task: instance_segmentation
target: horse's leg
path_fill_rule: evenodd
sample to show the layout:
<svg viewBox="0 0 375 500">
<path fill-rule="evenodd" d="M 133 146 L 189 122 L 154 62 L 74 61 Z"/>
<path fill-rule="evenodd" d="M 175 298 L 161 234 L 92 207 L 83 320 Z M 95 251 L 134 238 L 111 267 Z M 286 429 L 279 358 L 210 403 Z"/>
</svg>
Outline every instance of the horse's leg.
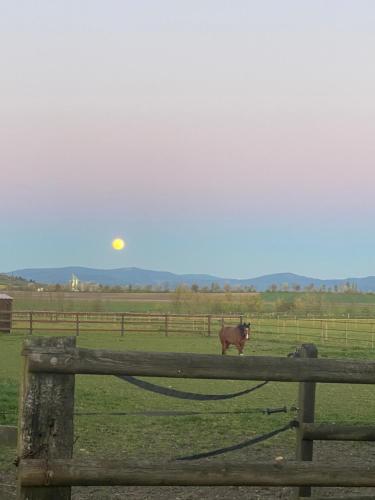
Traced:
<svg viewBox="0 0 375 500">
<path fill-rule="evenodd" d="M 227 349 L 226 343 L 223 339 L 221 342 L 222 346 L 222 355 L 225 355 L 226 353 L 226 347 Z"/>
<path fill-rule="evenodd" d="M 228 350 L 230 343 L 230 342 L 224 340 L 222 343 L 222 355 L 225 355 L 227 350 Z"/>
<path fill-rule="evenodd" d="M 237 346 L 238 351 L 240 356 L 243 356 L 244 343 L 242 342 L 240 342 Z"/>
</svg>

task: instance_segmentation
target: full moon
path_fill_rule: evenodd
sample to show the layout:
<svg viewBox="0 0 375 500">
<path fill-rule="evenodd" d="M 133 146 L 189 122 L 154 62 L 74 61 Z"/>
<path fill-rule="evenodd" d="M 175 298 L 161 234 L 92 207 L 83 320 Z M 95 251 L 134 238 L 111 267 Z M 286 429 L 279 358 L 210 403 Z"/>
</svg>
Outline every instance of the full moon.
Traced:
<svg viewBox="0 0 375 500">
<path fill-rule="evenodd" d="M 122 250 L 125 246 L 126 245 L 124 240 L 120 238 L 116 238 L 112 241 L 112 245 L 113 249 L 118 250 Z"/>
</svg>

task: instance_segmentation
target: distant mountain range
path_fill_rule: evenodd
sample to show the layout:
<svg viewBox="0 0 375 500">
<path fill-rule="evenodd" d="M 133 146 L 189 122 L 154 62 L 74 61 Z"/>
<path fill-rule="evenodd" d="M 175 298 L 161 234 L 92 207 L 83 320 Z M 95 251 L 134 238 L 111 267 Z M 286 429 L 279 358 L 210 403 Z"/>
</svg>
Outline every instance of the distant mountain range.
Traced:
<svg viewBox="0 0 375 500">
<path fill-rule="evenodd" d="M 375 291 L 375 276 L 360 278 L 334 279 L 320 279 L 289 273 L 280 273 L 245 279 L 224 278 L 205 274 L 184 274 L 180 275 L 169 272 L 148 270 L 133 267 L 129 268 L 109 269 L 95 269 L 83 267 L 65 267 L 61 268 L 41 268 L 19 269 L 9 273 L 3 273 L 12 276 L 16 276 L 39 283 L 50 284 L 63 284 L 68 283 L 74 273 L 82 282 L 92 282 L 110 286 L 121 285 L 156 285 L 167 286 L 172 289 L 181 284 L 191 285 L 196 283 L 199 287 L 210 286 L 213 282 L 221 286 L 227 284 L 233 286 L 253 286 L 258 291 L 265 291 L 275 284 L 279 288 L 287 284 L 291 287 L 298 285 L 303 288 L 313 284 L 317 289 L 323 286 L 327 288 L 342 287 L 347 283 L 355 286 L 360 291 L 366 292 Z"/>
</svg>

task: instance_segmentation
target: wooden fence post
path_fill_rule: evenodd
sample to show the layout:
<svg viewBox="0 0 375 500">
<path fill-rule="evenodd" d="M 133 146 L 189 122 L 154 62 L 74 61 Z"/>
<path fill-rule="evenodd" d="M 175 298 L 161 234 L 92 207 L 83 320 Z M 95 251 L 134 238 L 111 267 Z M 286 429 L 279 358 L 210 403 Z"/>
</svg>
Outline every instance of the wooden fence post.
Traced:
<svg viewBox="0 0 375 500">
<path fill-rule="evenodd" d="M 314 423 L 315 403 L 315 394 L 316 386 L 315 382 L 301 382 L 299 385 L 298 418 L 300 426 L 297 430 L 296 460 L 305 461 L 312 461 L 313 453 L 313 440 L 303 440 L 303 423 Z M 303 344 L 298 350 L 299 356 L 303 358 L 317 358 L 318 354 L 317 347 L 313 344 Z M 304 486 L 298 488 L 298 497 L 311 497 L 311 486 Z"/>
<path fill-rule="evenodd" d="M 76 336 L 79 336 L 79 313 L 76 313 Z"/>
<path fill-rule="evenodd" d="M 207 316 L 208 322 L 207 328 L 208 334 L 209 337 L 211 334 L 211 319 L 212 319 L 211 315 L 209 315 Z"/>
<path fill-rule="evenodd" d="M 46 484 L 48 484 L 48 460 L 57 459 L 72 458 L 73 452 L 73 442 L 74 390 L 75 376 L 70 374 L 32 373 L 28 371 L 28 363 L 27 350 L 35 348 L 42 348 L 54 349 L 60 353 L 71 347 L 75 347 L 75 337 L 51 337 L 27 339 L 24 344 L 24 368 L 20 394 L 20 409 L 18 433 L 18 461 L 22 463 L 22 459 L 44 459 L 46 464 L 45 476 Z M 71 487 L 22 487 L 20 480 L 18 478 L 17 491 L 17 500 L 71 500 Z"/>
<path fill-rule="evenodd" d="M 347 347 L 348 343 L 348 323 L 346 319 L 345 326 L 345 344 Z"/>
<path fill-rule="evenodd" d="M 124 336 L 125 328 L 125 324 L 124 319 L 125 321 L 124 314 L 122 314 L 121 317 L 121 336 Z"/>
<path fill-rule="evenodd" d="M 165 336 L 168 337 L 168 328 L 169 318 L 167 313 L 165 316 Z"/>
<path fill-rule="evenodd" d="M 29 313 L 29 334 L 32 335 L 33 331 L 33 314 L 31 310 Z"/>
</svg>

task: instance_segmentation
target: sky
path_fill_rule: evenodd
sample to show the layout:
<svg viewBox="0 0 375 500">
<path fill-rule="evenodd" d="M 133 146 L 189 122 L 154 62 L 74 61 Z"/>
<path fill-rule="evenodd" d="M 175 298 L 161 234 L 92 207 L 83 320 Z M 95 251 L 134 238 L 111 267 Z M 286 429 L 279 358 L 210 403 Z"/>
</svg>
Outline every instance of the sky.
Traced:
<svg viewBox="0 0 375 500">
<path fill-rule="evenodd" d="M 1 193 L 0 242 L 0 273 L 28 267 L 58 267 L 76 265 L 99 268 L 137 267 L 181 273 L 208 273 L 223 277 L 244 278 L 279 272 L 292 272 L 325 279 L 375 275 L 375 193 L 375 64 L 375 2 L 371 0 L 178 0 L 63 0 L 0 0 L 0 171 Z M 113 237 L 124 237 L 128 245 L 121 253 L 110 248 Z"/>
</svg>

